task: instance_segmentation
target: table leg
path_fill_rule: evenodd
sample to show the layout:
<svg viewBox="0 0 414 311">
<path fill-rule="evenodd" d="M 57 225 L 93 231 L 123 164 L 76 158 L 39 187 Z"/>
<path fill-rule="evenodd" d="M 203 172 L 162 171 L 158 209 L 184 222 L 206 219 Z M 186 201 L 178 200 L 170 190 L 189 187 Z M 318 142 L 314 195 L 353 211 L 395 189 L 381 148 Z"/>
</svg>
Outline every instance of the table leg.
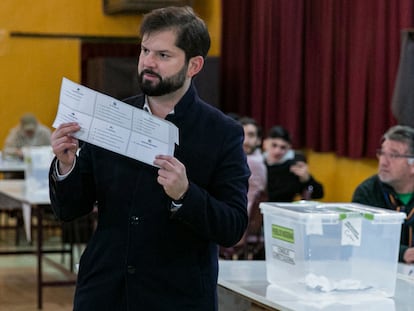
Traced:
<svg viewBox="0 0 414 311">
<path fill-rule="evenodd" d="M 42 268 L 42 250 L 43 232 L 42 228 L 43 216 L 43 207 L 39 206 L 38 205 L 36 209 L 37 213 L 37 259 L 38 263 L 37 280 L 37 291 L 38 305 L 38 309 L 42 309 L 42 291 L 43 287 Z"/>
</svg>

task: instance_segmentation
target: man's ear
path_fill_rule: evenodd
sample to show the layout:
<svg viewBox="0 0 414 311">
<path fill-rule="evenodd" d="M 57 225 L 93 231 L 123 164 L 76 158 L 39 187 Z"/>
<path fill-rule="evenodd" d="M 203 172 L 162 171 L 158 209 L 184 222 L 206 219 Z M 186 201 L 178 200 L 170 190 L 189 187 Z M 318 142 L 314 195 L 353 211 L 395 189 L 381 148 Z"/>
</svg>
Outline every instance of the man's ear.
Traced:
<svg viewBox="0 0 414 311">
<path fill-rule="evenodd" d="M 201 70 L 203 68 L 204 62 L 204 58 L 201 56 L 195 56 L 195 57 L 190 58 L 187 72 L 187 76 L 191 78 L 198 74 Z"/>
<path fill-rule="evenodd" d="M 409 170 L 412 175 L 414 175 L 414 158 L 409 158 L 408 157 L 407 162 L 409 166 Z"/>
</svg>

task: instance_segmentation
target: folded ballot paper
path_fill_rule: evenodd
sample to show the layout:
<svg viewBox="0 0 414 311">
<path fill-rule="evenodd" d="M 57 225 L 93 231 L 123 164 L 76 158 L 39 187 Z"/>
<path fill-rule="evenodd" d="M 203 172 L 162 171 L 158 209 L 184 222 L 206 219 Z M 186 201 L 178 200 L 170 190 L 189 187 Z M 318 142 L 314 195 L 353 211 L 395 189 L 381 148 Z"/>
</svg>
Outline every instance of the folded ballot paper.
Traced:
<svg viewBox="0 0 414 311">
<path fill-rule="evenodd" d="M 175 146 L 179 144 L 179 136 L 178 129 L 172 122 L 156 117 L 145 111 L 71 81 L 67 78 L 63 78 L 61 86 L 58 110 L 53 126 L 57 128 L 60 124 L 70 122 L 77 122 L 82 129 L 72 135 L 79 139 L 103 148 L 152 165 L 156 155 L 173 155 Z"/>
</svg>

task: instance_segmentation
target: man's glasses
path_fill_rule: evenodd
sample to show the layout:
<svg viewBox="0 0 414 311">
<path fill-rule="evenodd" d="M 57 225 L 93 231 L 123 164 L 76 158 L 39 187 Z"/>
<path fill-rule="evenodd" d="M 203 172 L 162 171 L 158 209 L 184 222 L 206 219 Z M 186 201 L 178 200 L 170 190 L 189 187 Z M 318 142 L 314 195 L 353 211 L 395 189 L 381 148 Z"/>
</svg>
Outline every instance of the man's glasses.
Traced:
<svg viewBox="0 0 414 311">
<path fill-rule="evenodd" d="M 379 158 L 383 156 L 384 157 L 387 159 L 394 160 L 401 158 L 414 158 L 414 155 L 406 154 L 402 154 L 390 152 L 386 152 L 381 150 L 382 149 L 378 149 L 376 152 L 377 157 Z"/>
</svg>

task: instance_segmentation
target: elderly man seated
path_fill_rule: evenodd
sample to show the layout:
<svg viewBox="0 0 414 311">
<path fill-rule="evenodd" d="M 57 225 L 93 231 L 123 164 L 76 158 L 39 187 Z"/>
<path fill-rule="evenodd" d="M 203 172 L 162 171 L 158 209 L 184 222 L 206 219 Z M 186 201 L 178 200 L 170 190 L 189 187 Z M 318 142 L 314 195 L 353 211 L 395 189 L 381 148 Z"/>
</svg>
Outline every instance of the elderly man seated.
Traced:
<svg viewBox="0 0 414 311">
<path fill-rule="evenodd" d="M 51 130 L 47 127 L 39 123 L 35 116 L 33 114 L 27 113 L 22 116 L 20 120 L 20 124 L 12 128 L 9 133 L 6 139 L 4 144 L 4 148 L 3 152 L 6 159 L 10 159 L 23 160 L 23 153 L 22 148 L 32 146 L 49 146 L 51 143 Z"/>
</svg>

